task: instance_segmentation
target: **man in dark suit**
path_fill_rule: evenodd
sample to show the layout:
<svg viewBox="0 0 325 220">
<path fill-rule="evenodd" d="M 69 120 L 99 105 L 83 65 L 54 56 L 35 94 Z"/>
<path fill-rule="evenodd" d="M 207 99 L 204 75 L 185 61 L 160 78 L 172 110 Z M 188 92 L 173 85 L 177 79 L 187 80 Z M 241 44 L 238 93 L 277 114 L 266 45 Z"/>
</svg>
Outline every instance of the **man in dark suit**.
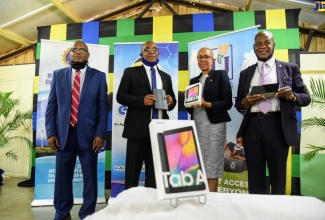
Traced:
<svg viewBox="0 0 325 220">
<path fill-rule="evenodd" d="M 243 137 L 248 171 L 248 177 L 249 193 L 256 194 L 264 194 L 268 191 L 266 183 L 266 164 L 268 166 L 271 188 L 271 194 L 285 194 L 286 176 L 286 165 L 288 154 L 289 146 L 293 146 L 298 140 L 298 130 L 295 106 L 307 106 L 311 100 L 303 81 L 301 75 L 298 65 L 290 63 L 278 61 L 273 56 L 275 45 L 273 34 L 268 31 L 261 31 L 255 37 L 254 51 L 258 59 L 258 63 L 251 66 L 241 72 L 239 82 L 235 107 L 244 117 L 237 135 L 239 137 Z M 260 85 L 259 80 L 268 78 L 268 84 L 279 83 L 279 87 L 275 94 L 271 97 L 266 97 L 261 94 L 250 95 L 253 86 Z"/>
<path fill-rule="evenodd" d="M 54 200 L 54 206 L 56 210 L 55 219 L 71 219 L 70 212 L 73 206 L 73 190 L 72 183 L 77 155 L 81 164 L 84 182 L 83 197 L 83 204 L 80 209 L 79 216 L 82 219 L 95 212 L 95 208 L 97 199 L 97 168 L 98 150 L 102 147 L 107 136 L 108 108 L 107 85 L 105 73 L 99 71 L 87 65 L 90 54 L 89 54 L 87 45 L 81 41 L 76 41 L 71 49 L 70 53 L 71 67 L 68 67 L 54 71 L 46 112 L 45 120 L 48 143 L 51 148 L 56 151 L 56 170 Z"/>
<path fill-rule="evenodd" d="M 167 103 L 169 111 L 173 110 L 176 105 L 176 99 L 173 91 L 171 78 L 168 74 L 157 68 L 159 54 L 159 50 L 156 44 L 150 40 L 142 45 L 141 50 L 142 61 L 143 65 L 139 66 L 131 67 L 125 69 L 117 92 L 117 102 L 128 107 L 124 125 L 124 130 L 122 136 L 127 139 L 126 160 L 125 183 L 125 189 L 138 186 L 139 177 L 142 167 L 144 161 L 145 165 L 145 186 L 156 188 L 156 184 L 150 137 L 149 128 L 149 124 L 152 118 L 152 113 L 155 111 L 154 106 L 156 98 L 153 94 L 152 83 L 152 71 L 155 71 L 156 81 L 156 88 L 165 90 Z M 169 119 L 169 117 L 166 110 L 158 110 L 158 119 Z"/>
</svg>

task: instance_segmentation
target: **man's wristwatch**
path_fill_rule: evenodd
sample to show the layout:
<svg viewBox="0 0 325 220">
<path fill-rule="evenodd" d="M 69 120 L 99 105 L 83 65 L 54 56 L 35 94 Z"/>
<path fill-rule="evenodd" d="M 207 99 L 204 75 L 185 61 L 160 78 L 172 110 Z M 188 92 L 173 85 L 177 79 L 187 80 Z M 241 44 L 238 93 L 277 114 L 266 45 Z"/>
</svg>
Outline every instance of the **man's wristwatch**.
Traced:
<svg viewBox="0 0 325 220">
<path fill-rule="evenodd" d="M 297 98 L 294 94 L 294 97 L 292 101 L 295 102 L 297 102 Z"/>
</svg>

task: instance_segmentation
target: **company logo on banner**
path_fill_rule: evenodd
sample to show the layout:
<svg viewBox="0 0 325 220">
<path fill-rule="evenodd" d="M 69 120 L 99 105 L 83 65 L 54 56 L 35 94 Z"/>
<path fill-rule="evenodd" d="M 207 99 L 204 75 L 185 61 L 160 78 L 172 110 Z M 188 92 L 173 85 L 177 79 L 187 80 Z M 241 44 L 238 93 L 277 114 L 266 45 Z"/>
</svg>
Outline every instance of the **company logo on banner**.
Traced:
<svg viewBox="0 0 325 220">
<path fill-rule="evenodd" d="M 70 48 L 69 48 L 65 50 L 62 55 L 62 59 L 63 65 L 67 66 L 71 66 L 70 59 Z"/>
<path fill-rule="evenodd" d="M 189 73 L 191 79 L 201 73 L 197 63 L 197 52 L 203 47 L 210 47 L 214 53 L 215 60 L 213 65 L 213 69 L 218 70 L 225 70 L 228 74 L 232 88 L 233 100 L 234 104 L 236 97 L 240 71 L 257 62 L 257 60 L 253 50 L 254 38 L 258 31 L 257 26 L 248 28 L 213 37 L 189 43 L 188 45 Z M 244 193 L 248 193 L 247 172 L 244 165 L 245 161 L 237 159 L 230 159 L 226 157 L 226 155 L 231 155 L 225 151 L 225 171 L 226 171 L 222 179 L 220 177 L 218 191 L 221 192 Z M 227 123 L 227 143 L 225 143 L 225 150 L 230 151 L 229 150 L 230 143 L 237 143 L 236 134 L 242 120 L 242 115 L 238 113 L 234 107 L 228 111 L 232 121 Z M 244 149 L 242 149 L 242 153 L 244 154 Z"/>
<path fill-rule="evenodd" d="M 122 105 L 118 105 L 117 111 L 119 115 L 125 117 L 127 110 L 128 109 L 127 106 Z"/>
<path fill-rule="evenodd" d="M 218 70 L 226 70 L 228 74 L 230 80 L 234 79 L 233 78 L 233 56 L 232 45 L 226 44 L 224 45 L 220 45 L 216 48 L 211 48 L 215 55 L 215 59 L 216 59 L 213 65 L 213 69 Z"/>
<path fill-rule="evenodd" d="M 321 12 L 325 12 L 325 1 L 315 1 L 314 4 L 314 11 Z"/>
<path fill-rule="evenodd" d="M 56 171 L 55 166 L 55 153 L 48 145 L 45 129 L 45 113 L 53 75 L 53 71 L 65 67 L 70 66 L 70 60 L 69 55 L 72 42 L 66 42 L 43 40 L 42 39 L 40 49 L 39 80 L 39 87 L 37 109 L 36 151 L 35 174 L 35 196 L 31 206 L 49 205 L 53 205 L 54 189 L 55 175 Z M 90 66 L 106 73 L 108 72 L 109 48 L 110 47 L 106 46 L 87 44 L 91 55 L 89 58 L 89 66 Z M 98 201 L 101 202 L 101 201 L 105 202 L 105 146 L 98 152 Z M 73 184 L 74 202 L 77 204 L 82 203 L 83 177 L 81 167 L 78 159 L 74 171 Z"/>
<path fill-rule="evenodd" d="M 125 68 L 135 66 L 141 66 L 142 64 L 140 53 L 142 43 L 122 43 L 114 45 L 114 82 L 113 103 L 112 122 L 113 120 L 112 137 L 112 167 L 111 190 L 111 196 L 115 197 L 124 190 L 125 162 L 126 146 L 127 140 L 122 137 L 125 116 L 127 111 L 127 107 L 119 104 L 116 100 L 116 94 Z M 178 88 L 178 43 L 172 42 L 166 43 L 157 43 L 159 50 L 159 63 L 158 68 L 166 72 L 172 77 L 173 89 L 176 95 Z M 170 119 L 177 119 L 178 115 L 177 108 L 173 109 L 175 110 L 168 112 Z M 145 167 L 143 166 L 140 178 L 139 185 L 143 185 L 145 177 L 144 174 Z M 131 50 L 134 53 L 130 53 Z"/>
</svg>

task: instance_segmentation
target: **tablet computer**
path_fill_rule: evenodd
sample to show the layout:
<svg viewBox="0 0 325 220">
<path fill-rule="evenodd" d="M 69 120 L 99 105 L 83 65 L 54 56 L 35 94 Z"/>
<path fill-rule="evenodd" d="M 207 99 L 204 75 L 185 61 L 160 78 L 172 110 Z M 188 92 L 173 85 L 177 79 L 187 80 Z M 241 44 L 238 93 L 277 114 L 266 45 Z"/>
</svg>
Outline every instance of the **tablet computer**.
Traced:
<svg viewBox="0 0 325 220">
<path fill-rule="evenodd" d="M 163 175 L 165 192 L 168 193 L 174 193 L 194 191 L 205 190 L 206 188 L 204 179 L 206 178 L 202 171 L 202 167 L 198 151 L 197 145 L 197 141 L 194 134 L 192 125 L 186 127 L 170 130 L 165 131 L 161 133 L 157 133 L 158 137 L 158 142 L 161 159 L 162 170 Z"/>
<path fill-rule="evenodd" d="M 195 83 L 197 84 L 193 84 L 186 87 L 184 102 L 185 107 L 187 107 L 194 104 L 199 104 L 200 106 L 201 102 L 202 87 L 201 83 Z"/>
<path fill-rule="evenodd" d="M 153 93 L 156 98 L 155 105 L 155 109 L 159 109 L 166 110 L 168 109 L 167 100 L 166 98 L 165 100 L 166 95 L 165 90 L 161 89 L 153 89 Z"/>
<path fill-rule="evenodd" d="M 260 94 L 264 95 L 266 97 L 274 97 L 276 92 L 277 92 L 279 87 L 279 83 L 272 83 L 274 84 L 269 84 L 258 86 L 253 86 L 252 89 L 250 93 L 251 95 Z"/>
</svg>

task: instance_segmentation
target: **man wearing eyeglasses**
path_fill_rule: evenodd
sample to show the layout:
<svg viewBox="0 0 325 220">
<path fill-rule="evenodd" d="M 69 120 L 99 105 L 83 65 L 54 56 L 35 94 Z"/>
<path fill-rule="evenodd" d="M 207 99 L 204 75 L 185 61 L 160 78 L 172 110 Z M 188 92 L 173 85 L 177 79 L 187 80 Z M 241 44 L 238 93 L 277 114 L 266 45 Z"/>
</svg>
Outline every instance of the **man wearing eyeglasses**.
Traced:
<svg viewBox="0 0 325 220">
<path fill-rule="evenodd" d="M 141 55 L 143 65 L 139 66 L 131 67 L 125 69 L 118 89 L 116 98 L 118 103 L 128 107 L 127 113 L 125 118 L 124 129 L 122 136 L 127 139 L 126 161 L 125 180 L 125 189 L 138 186 L 139 178 L 143 163 L 145 163 L 145 186 L 148 187 L 156 188 L 156 184 L 149 130 L 149 124 L 152 118 L 163 119 L 169 119 L 167 112 L 173 110 L 176 105 L 176 100 L 170 75 L 159 69 L 157 65 L 159 62 L 159 50 L 156 44 L 151 41 L 147 41 L 141 47 Z M 153 114 L 156 112 L 155 105 L 156 98 L 153 94 L 153 88 L 165 90 L 166 95 L 165 98 L 168 106 L 168 110 L 157 110 L 158 115 Z"/>
<path fill-rule="evenodd" d="M 83 203 L 79 211 L 79 216 L 82 220 L 87 216 L 94 213 L 97 199 L 97 162 L 99 149 L 103 147 L 107 134 L 108 110 L 108 103 L 106 74 L 88 66 L 88 59 L 90 55 L 86 44 L 81 41 L 76 41 L 70 51 L 70 60 L 71 66 L 54 71 L 45 117 L 46 131 L 49 145 L 56 153 L 56 171 L 54 195 L 54 206 L 56 210 L 55 220 L 67 219 L 71 219 L 70 211 L 73 206 L 73 189 L 72 184 L 77 155 L 79 158 L 82 170 L 84 184 L 83 193 Z"/>
<path fill-rule="evenodd" d="M 298 140 L 298 130 L 295 106 L 303 107 L 308 105 L 311 100 L 303 81 L 301 77 L 301 73 L 298 65 L 277 60 L 273 57 L 275 45 L 273 34 L 268 31 L 262 31 L 256 34 L 253 48 L 258 61 L 253 65 L 242 71 L 241 70 L 235 107 L 244 117 L 236 137 L 242 137 L 243 144 L 245 147 L 245 153 L 248 171 L 248 188 L 250 194 L 270 194 L 285 194 L 286 188 L 286 167 L 289 147 L 295 145 Z M 252 86 L 262 86 L 279 83 L 271 94 L 252 94 Z M 270 187 L 266 182 L 266 168 L 268 168 L 270 180 Z"/>
</svg>

